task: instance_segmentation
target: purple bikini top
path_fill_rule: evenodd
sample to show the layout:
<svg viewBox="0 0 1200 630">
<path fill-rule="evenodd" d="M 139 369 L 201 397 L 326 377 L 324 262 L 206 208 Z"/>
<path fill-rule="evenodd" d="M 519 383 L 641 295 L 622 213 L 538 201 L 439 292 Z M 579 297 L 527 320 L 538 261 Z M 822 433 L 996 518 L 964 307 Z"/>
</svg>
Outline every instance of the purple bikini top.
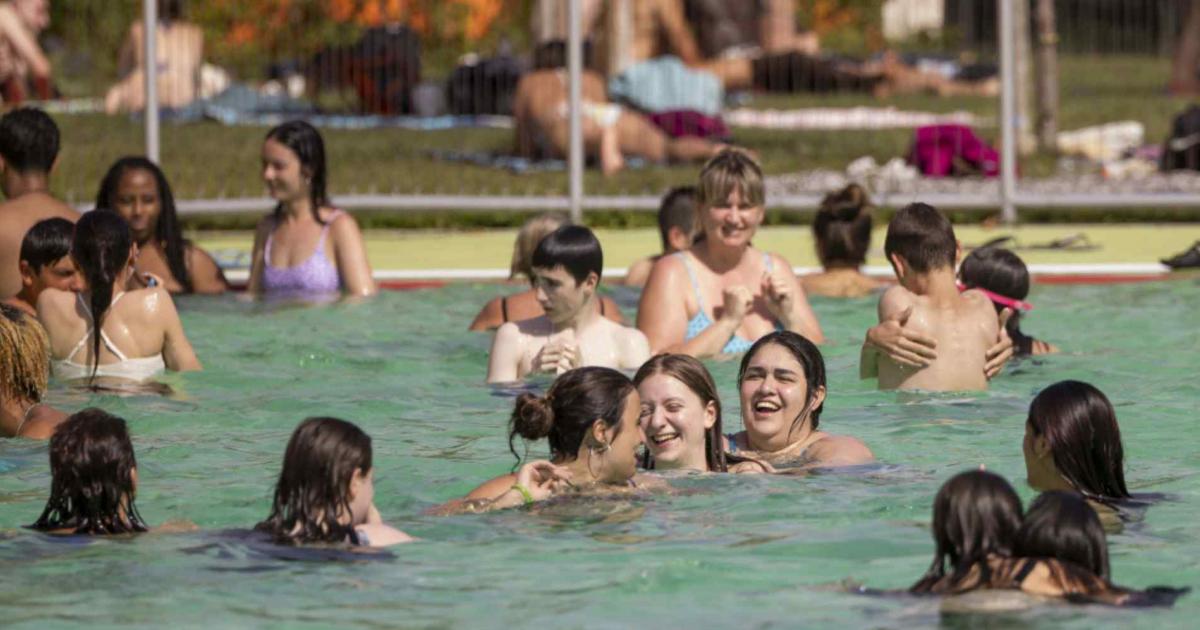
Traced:
<svg viewBox="0 0 1200 630">
<path fill-rule="evenodd" d="M 324 245 L 329 227 L 343 212 L 337 209 L 323 227 L 314 253 L 303 262 L 296 266 L 283 268 L 273 266 L 270 262 L 273 241 L 274 225 L 268 236 L 265 249 L 262 286 L 265 293 L 332 293 L 340 291 L 341 285 L 340 277 L 335 263 L 326 257 Z"/>
</svg>

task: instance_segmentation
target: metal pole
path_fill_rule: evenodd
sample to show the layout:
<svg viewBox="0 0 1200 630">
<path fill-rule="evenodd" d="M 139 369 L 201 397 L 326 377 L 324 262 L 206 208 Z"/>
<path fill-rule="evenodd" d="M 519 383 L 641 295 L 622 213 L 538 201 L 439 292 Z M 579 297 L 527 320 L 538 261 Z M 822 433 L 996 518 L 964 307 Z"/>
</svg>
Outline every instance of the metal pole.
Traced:
<svg viewBox="0 0 1200 630">
<path fill-rule="evenodd" d="M 999 30 L 1001 57 L 1001 87 L 1000 96 L 1002 137 L 1001 142 L 1001 218 L 1004 223 L 1011 224 L 1016 222 L 1017 216 L 1014 201 L 1016 190 L 1016 157 L 1018 152 L 1016 128 L 1016 89 L 1015 28 L 1013 0 L 997 0 L 999 7 Z"/>
<path fill-rule="evenodd" d="M 143 68 L 145 84 L 144 116 L 145 132 L 145 153 L 147 158 L 158 164 L 160 155 L 159 144 L 159 105 L 157 81 L 157 53 L 156 49 L 157 15 L 156 0 L 143 0 L 143 19 L 144 45 Z"/>
<path fill-rule="evenodd" d="M 583 185 L 583 164 L 584 158 L 581 110 L 582 58 L 582 15 L 581 0 L 568 0 L 568 21 L 569 133 L 568 169 L 569 183 L 569 212 L 573 223 L 582 223 Z"/>
</svg>

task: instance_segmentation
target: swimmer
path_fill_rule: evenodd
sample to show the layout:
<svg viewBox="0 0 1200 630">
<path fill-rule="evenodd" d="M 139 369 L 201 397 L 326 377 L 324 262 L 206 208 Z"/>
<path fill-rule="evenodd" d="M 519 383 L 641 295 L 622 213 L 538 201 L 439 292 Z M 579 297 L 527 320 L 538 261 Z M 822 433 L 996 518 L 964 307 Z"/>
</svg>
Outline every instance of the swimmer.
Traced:
<svg viewBox="0 0 1200 630">
<path fill-rule="evenodd" d="M 123 290 L 133 273 L 135 253 L 128 224 L 115 213 L 92 211 L 77 223 L 70 253 L 86 287 L 78 293 L 47 288 L 38 299 L 38 316 L 50 336 L 54 377 L 65 380 L 87 380 L 89 386 L 98 386 L 97 379 L 122 383 L 145 381 L 167 369 L 178 371 L 201 370 L 201 366 L 185 334 L 173 301 L 163 287 Z"/>
<path fill-rule="evenodd" d="M 522 275 L 531 285 L 534 280 L 532 261 L 533 252 L 542 238 L 570 222 L 562 213 L 549 212 L 531 218 L 522 225 L 515 239 L 509 277 L 510 282 Z M 494 330 L 503 324 L 542 316 L 546 313 L 538 301 L 535 287 L 517 294 L 494 298 L 483 307 L 469 326 L 470 331 Z M 606 296 L 601 296 L 597 303 L 600 314 L 619 324 L 625 324 L 624 318 L 616 302 Z"/>
<path fill-rule="evenodd" d="M 884 247 L 900 285 L 889 289 L 879 299 L 878 313 L 880 322 L 898 317 L 906 328 L 911 328 L 935 340 L 939 357 L 918 370 L 897 362 L 867 341 L 861 349 L 860 378 L 878 377 L 879 389 L 916 389 L 930 391 L 986 390 L 988 386 L 986 371 L 989 349 L 998 338 L 1010 310 L 998 317 L 988 297 L 978 290 L 970 290 L 960 293 L 955 282 L 954 269 L 959 249 L 950 221 L 934 207 L 916 202 L 900 210 L 889 224 Z"/>
<path fill-rule="evenodd" d="M 1041 494 L 1031 503 L 1018 531 L 1014 545 L 1015 556 L 1029 558 L 1053 558 L 1076 565 L 1105 580 L 1111 580 L 1108 546 L 1103 526 L 1097 514 L 1082 495 L 1074 491 L 1052 490 Z"/>
<path fill-rule="evenodd" d="M 741 151 L 725 150 L 708 162 L 701 173 L 698 194 L 700 235 L 690 250 L 663 257 L 655 263 L 639 304 L 637 325 L 646 335 L 653 353 L 670 352 L 702 357 L 745 352 L 758 339 L 775 330 L 791 330 L 820 343 L 825 337 L 788 260 L 778 255 L 759 251 L 752 246 L 752 239 L 764 217 L 765 194 L 761 169 L 754 159 Z"/>
<path fill-rule="evenodd" d="M 829 297 L 848 298 L 864 297 L 883 288 L 885 284 L 860 272 L 860 268 L 865 262 L 871 239 L 873 206 L 865 190 L 857 184 L 851 184 L 841 190 L 827 195 L 822 201 L 812 226 L 817 256 L 824 271 L 801 277 L 800 282 L 807 294 Z"/>
<path fill-rule="evenodd" d="M 662 198 L 657 217 L 662 245 L 662 254 L 641 259 L 633 263 L 628 269 L 624 282 L 625 286 L 643 287 L 646 283 L 654 264 L 662 258 L 690 248 L 693 240 L 696 220 L 696 188 L 692 186 L 682 186 L 673 188 Z"/>
<path fill-rule="evenodd" d="M 22 283 L 20 293 L 6 302 L 36 316 L 37 300 L 45 289 L 52 288 L 64 291 L 77 291 L 82 288 L 78 273 L 69 254 L 75 225 L 69 220 L 55 217 L 38 222 L 26 234 L 21 244 L 19 269 Z"/>
<path fill-rule="evenodd" d="M 488 383 L 517 381 L 533 373 L 560 374 L 571 369 L 584 366 L 600 366 L 621 369 L 637 369 L 650 355 L 644 334 L 636 329 L 625 327 L 600 316 L 595 304 L 603 266 L 603 254 L 599 242 L 588 228 L 581 226 L 564 226 L 542 239 L 531 257 L 537 299 L 547 314 L 532 319 L 504 324 L 497 331 L 490 351 L 487 378 Z"/>
<path fill-rule="evenodd" d="M 768 463 L 725 453 L 721 405 L 712 376 L 698 359 L 682 354 L 661 354 L 652 358 L 640 368 L 633 379 L 641 401 L 640 421 L 646 447 L 641 466 L 648 470 L 691 470 L 703 472 L 725 472 L 746 473 L 775 472 Z"/>
<path fill-rule="evenodd" d="M 135 269 L 139 278 L 149 274 L 164 281 L 166 290 L 173 293 L 219 294 L 229 289 L 223 273 L 210 254 L 184 238 L 176 211 L 173 195 L 164 173 L 156 164 L 143 157 L 124 157 L 112 165 L 101 183 L 96 203 L 98 209 L 116 212 L 129 223 L 138 249 Z"/>
<path fill-rule="evenodd" d="M 806 469 L 859 465 L 874 462 L 874 455 L 864 443 L 854 437 L 831 434 L 818 430 L 819 418 L 827 392 L 825 366 L 821 352 L 811 341 L 789 330 L 768 334 L 754 344 L 742 359 L 738 376 L 742 419 L 745 430 L 727 437 L 727 448 L 732 453 L 751 456 L 773 464 L 786 463 Z"/>
<path fill-rule="evenodd" d="M 413 541 L 412 537 L 384 523 L 374 503 L 372 449 L 371 438 L 353 423 L 329 417 L 314 417 L 305 420 L 297 426 L 287 445 L 269 516 L 254 528 L 269 533 L 276 542 L 283 544 L 340 543 L 368 547 L 384 547 Z"/>
<path fill-rule="evenodd" d="M 1014 252 L 998 247 L 983 247 L 973 251 L 963 259 L 959 269 L 959 280 L 965 289 L 981 289 L 991 299 L 998 314 L 1007 308 L 1013 311 L 1006 324 L 1007 335 L 1013 340 L 1015 357 L 1059 353 L 1058 348 L 1044 341 L 1026 335 L 1019 329 L 1022 313 L 1033 307 L 1024 301 L 1029 292 L 1030 278 L 1026 265 Z"/>
<path fill-rule="evenodd" d="M 437 512 L 484 511 L 526 505 L 549 498 L 568 490 L 610 492 L 636 486 L 637 452 L 643 441 L 639 424 L 640 400 L 632 381 L 618 371 L 600 367 L 586 367 L 569 371 L 558 378 L 542 397 L 526 393 L 517 398 L 509 425 L 509 448 L 520 463 L 514 441 L 519 436 L 527 441 L 548 440 L 551 459 L 526 462 L 516 473 L 500 476 L 484 483 L 463 498 L 437 508 Z"/>
<path fill-rule="evenodd" d="M 326 164 L 323 140 L 315 128 L 303 121 L 291 121 L 275 127 L 268 132 L 262 148 L 262 175 L 271 197 L 278 202 L 274 211 L 259 222 L 254 241 L 248 290 L 251 294 L 330 294 L 339 292 L 352 296 L 370 296 L 377 292 L 360 229 L 354 217 L 332 206 L 326 192 Z"/>
<path fill-rule="evenodd" d="M 33 317 L 7 304 L 0 304 L 0 436 L 45 439 L 53 434 L 57 426 L 67 418 L 67 414 L 41 402 L 47 388 L 50 371 L 50 358 L 49 341 L 43 328 Z"/>
</svg>

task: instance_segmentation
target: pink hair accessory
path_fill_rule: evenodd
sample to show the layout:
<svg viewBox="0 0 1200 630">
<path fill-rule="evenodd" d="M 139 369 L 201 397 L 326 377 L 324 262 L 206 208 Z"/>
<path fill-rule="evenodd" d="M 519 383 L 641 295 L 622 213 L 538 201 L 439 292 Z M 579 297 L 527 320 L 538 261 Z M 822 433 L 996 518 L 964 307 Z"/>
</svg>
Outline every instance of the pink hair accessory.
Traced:
<svg viewBox="0 0 1200 630">
<path fill-rule="evenodd" d="M 1022 312 L 1028 312 L 1033 310 L 1033 305 L 1027 302 L 1004 296 L 980 287 L 971 288 L 982 293 L 995 303 Z M 957 284 L 960 291 L 969 290 L 961 282 Z"/>
</svg>

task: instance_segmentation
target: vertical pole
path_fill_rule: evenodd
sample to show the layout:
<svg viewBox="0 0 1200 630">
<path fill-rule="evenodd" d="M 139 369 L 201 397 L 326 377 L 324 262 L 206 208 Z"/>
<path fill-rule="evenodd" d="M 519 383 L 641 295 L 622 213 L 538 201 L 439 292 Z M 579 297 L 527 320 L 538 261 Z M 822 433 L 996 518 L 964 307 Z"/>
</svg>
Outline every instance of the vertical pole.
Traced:
<svg viewBox="0 0 1200 630">
<path fill-rule="evenodd" d="M 999 8 L 999 29 L 1001 60 L 1001 87 L 1000 96 L 1002 137 L 1001 142 L 1001 217 L 1003 222 L 1007 224 L 1015 223 L 1017 217 L 1014 202 L 1014 196 L 1016 185 L 1016 157 L 1018 152 L 1016 128 L 1016 82 L 1014 5 L 1015 0 L 997 0 Z"/>
<path fill-rule="evenodd" d="M 569 181 L 569 204 L 570 216 L 573 223 L 582 223 L 583 178 L 583 165 L 584 157 L 582 132 L 581 105 L 582 63 L 582 19 L 581 0 L 568 0 L 568 21 L 569 129 L 568 171 Z"/>
<path fill-rule="evenodd" d="M 157 79 L 157 53 L 156 49 L 157 13 L 156 0 L 143 0 L 143 19 L 144 45 L 143 68 L 145 84 L 144 114 L 145 132 L 145 148 L 146 158 L 158 164 L 160 155 L 159 146 L 159 106 Z"/>
<path fill-rule="evenodd" d="M 1055 150 L 1059 101 L 1057 53 L 1058 36 L 1056 30 L 1055 8 L 1053 0 L 1038 0 L 1036 16 L 1037 22 L 1037 122 L 1037 133 L 1039 148 L 1044 151 L 1051 151 Z"/>
</svg>

